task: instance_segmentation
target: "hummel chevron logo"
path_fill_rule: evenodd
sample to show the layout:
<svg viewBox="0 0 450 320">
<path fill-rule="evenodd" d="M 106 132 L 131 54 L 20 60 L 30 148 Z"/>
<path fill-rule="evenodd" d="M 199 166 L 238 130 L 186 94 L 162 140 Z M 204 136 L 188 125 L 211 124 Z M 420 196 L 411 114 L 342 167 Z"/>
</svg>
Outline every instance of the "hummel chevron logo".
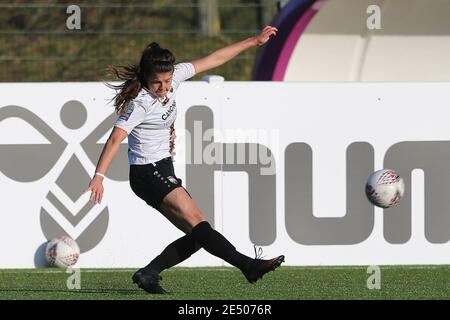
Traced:
<svg viewBox="0 0 450 320">
<path fill-rule="evenodd" d="M 104 206 L 96 206 L 91 202 L 82 197 L 84 182 L 89 180 L 89 176 L 82 166 L 77 157 L 73 155 L 58 178 L 55 184 L 46 196 L 46 200 L 41 208 L 40 219 L 42 229 L 47 239 L 50 239 L 62 235 L 66 235 L 76 240 L 80 248 L 81 253 L 88 251 L 94 247 L 101 241 L 107 230 L 109 218 L 108 208 Z"/>
</svg>

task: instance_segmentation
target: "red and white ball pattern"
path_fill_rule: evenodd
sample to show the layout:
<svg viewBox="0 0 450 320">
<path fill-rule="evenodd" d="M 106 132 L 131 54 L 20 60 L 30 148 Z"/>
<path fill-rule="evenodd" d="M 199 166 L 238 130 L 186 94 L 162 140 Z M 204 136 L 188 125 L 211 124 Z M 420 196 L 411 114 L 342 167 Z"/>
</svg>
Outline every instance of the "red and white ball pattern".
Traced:
<svg viewBox="0 0 450 320">
<path fill-rule="evenodd" d="M 376 206 L 383 208 L 389 208 L 398 204 L 404 195 L 404 183 L 402 178 L 395 171 L 388 169 L 383 169 L 375 172 L 371 174 L 368 178 L 365 189 L 368 198 L 370 202 Z"/>
<path fill-rule="evenodd" d="M 80 255 L 80 250 L 78 245 L 76 241 L 66 236 L 62 236 L 51 240 L 47 243 L 45 255 L 49 266 L 53 267 L 57 267 L 64 268 L 75 265 Z"/>
</svg>

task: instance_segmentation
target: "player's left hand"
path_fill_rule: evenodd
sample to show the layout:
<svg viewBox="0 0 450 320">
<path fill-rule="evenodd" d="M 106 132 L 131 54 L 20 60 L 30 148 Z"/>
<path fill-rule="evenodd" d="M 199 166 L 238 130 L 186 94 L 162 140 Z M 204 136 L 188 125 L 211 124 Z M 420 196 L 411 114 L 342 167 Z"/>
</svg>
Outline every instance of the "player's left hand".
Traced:
<svg viewBox="0 0 450 320">
<path fill-rule="evenodd" d="M 276 36 L 276 34 L 278 30 L 276 27 L 268 26 L 266 26 L 260 33 L 255 36 L 258 46 L 260 46 L 266 43 L 272 36 Z"/>
<path fill-rule="evenodd" d="M 95 204 L 100 204 L 102 200 L 103 196 L 104 188 L 102 184 L 103 179 L 104 178 L 97 175 L 94 175 L 89 184 L 87 189 L 84 191 L 85 193 L 91 191 L 90 200 L 91 201 Z"/>
</svg>

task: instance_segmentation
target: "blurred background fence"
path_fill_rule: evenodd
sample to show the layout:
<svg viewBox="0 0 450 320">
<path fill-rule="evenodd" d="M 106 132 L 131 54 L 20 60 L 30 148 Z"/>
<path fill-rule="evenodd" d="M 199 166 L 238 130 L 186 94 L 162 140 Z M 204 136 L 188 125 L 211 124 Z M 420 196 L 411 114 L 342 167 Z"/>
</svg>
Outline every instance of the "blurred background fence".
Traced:
<svg viewBox="0 0 450 320">
<path fill-rule="evenodd" d="M 211 0 L 158 0 L 152 1 L 9 1 L 0 1 L 0 82 L 40 81 L 87 81 L 112 80 L 105 70 L 110 65 L 137 63 L 142 51 L 148 43 L 155 41 L 168 48 L 176 55 L 178 62 L 192 60 L 205 55 L 218 48 L 253 35 L 262 27 L 270 22 L 286 1 L 266 0 L 231 0 L 227 1 Z M 245 52 L 229 63 L 214 70 L 213 74 L 220 74 L 228 80 L 250 80 L 257 48 L 253 48 Z M 68 5 L 77 5 L 80 9 L 80 29 L 69 30 L 66 23 L 72 13 L 67 13 Z"/>
</svg>

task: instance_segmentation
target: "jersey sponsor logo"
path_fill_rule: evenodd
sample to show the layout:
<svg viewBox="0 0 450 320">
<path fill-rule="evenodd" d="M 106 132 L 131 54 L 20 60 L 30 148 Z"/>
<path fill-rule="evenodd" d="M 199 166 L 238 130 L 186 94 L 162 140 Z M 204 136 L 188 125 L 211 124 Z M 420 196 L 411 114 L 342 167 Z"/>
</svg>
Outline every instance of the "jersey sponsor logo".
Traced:
<svg viewBox="0 0 450 320">
<path fill-rule="evenodd" d="M 162 120 L 164 120 L 168 119 L 168 118 L 173 112 L 176 108 L 176 102 L 174 101 L 167 111 L 162 115 Z"/>
</svg>

